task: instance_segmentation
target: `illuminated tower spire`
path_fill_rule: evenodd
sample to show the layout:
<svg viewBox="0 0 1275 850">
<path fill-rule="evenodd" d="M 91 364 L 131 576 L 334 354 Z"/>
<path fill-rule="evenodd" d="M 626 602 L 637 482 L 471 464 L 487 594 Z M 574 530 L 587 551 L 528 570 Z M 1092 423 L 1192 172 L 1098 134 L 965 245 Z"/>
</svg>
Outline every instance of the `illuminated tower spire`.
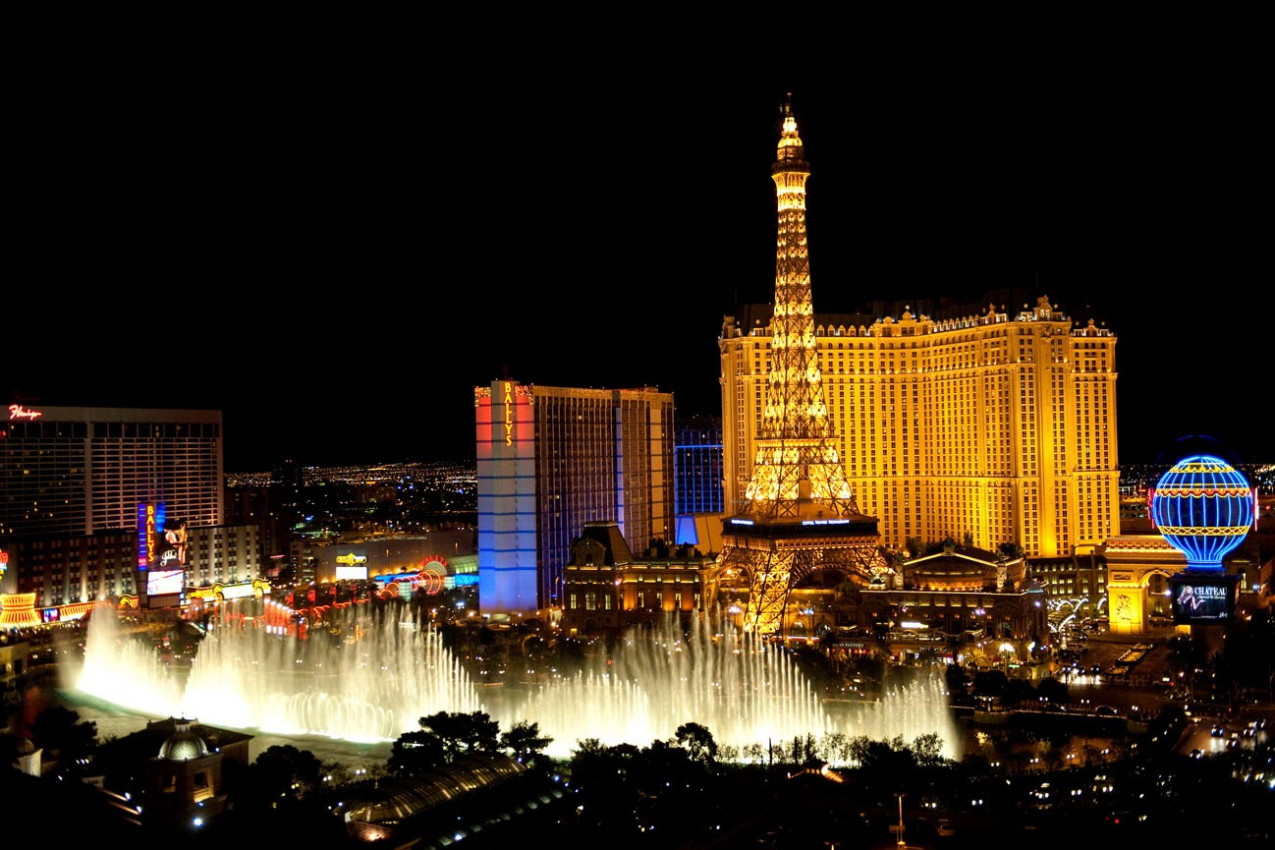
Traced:
<svg viewBox="0 0 1275 850">
<path fill-rule="evenodd" d="M 747 512 L 779 516 L 796 516 L 799 501 L 818 503 L 833 517 L 858 511 L 832 436 L 817 354 L 814 327 L 808 245 L 805 216 L 805 185 L 810 172 L 791 109 L 791 94 L 784 107 L 784 118 L 777 158 L 771 169 L 777 192 L 778 222 L 773 332 L 765 411 L 752 476 L 746 491 Z"/>
<path fill-rule="evenodd" d="M 743 513 L 723 522 L 723 551 L 719 558 L 723 579 L 746 578 L 749 592 L 744 628 L 768 634 L 781 630 L 791 587 L 814 570 L 836 569 L 862 581 L 883 563 L 878 550 L 877 519 L 860 515 L 832 436 L 816 346 L 805 213 L 805 185 L 810 173 L 789 98 L 783 109 L 783 123 L 777 158 L 771 169 L 777 193 L 778 220 L 775 287 L 771 357 L 763 418 Z"/>
</svg>

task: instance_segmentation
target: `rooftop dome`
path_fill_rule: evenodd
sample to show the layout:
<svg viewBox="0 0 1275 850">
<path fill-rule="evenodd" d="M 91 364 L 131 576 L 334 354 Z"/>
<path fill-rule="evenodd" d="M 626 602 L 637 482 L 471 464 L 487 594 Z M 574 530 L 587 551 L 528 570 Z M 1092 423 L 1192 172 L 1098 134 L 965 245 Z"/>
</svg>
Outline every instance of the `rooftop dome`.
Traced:
<svg viewBox="0 0 1275 850">
<path fill-rule="evenodd" d="M 206 742 L 191 730 L 194 721 L 182 718 L 174 720 L 175 732 L 168 738 L 163 743 L 158 754 L 160 758 L 172 760 L 191 760 L 207 756 L 209 752 Z"/>
</svg>

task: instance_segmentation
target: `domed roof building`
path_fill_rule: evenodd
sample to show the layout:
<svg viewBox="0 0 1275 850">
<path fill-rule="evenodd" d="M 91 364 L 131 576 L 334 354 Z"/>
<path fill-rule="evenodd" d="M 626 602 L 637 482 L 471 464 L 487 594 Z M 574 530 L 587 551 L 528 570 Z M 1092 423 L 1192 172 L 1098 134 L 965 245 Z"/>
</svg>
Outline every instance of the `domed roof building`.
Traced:
<svg viewBox="0 0 1275 850">
<path fill-rule="evenodd" d="M 157 758 L 170 760 L 185 761 L 206 757 L 209 753 L 208 747 L 205 741 L 191 730 L 192 722 L 183 718 L 174 720 L 176 729 L 172 735 L 167 738 L 161 746 Z"/>
<path fill-rule="evenodd" d="M 210 749 L 205 739 L 195 732 L 196 719 L 172 718 L 173 732 L 166 737 L 146 767 L 145 818 L 148 823 L 199 828 L 224 809 L 226 798 L 222 786 L 222 753 L 217 749 Z"/>
</svg>

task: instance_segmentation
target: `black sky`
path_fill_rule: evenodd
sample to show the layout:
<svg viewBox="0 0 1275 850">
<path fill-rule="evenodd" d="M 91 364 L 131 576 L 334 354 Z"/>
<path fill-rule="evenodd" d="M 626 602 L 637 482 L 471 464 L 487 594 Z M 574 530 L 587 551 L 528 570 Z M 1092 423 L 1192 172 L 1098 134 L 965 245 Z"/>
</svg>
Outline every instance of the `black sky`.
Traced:
<svg viewBox="0 0 1275 850">
<path fill-rule="evenodd" d="M 1121 460 L 1152 460 L 1181 435 L 1209 433 L 1246 460 L 1275 460 L 1270 414 L 1271 346 L 1269 86 L 1243 45 L 1213 45 L 1207 53 L 1127 42 L 1085 43 L 1058 49 L 864 35 L 822 64 L 714 62 L 675 44 L 660 50 L 576 48 L 572 38 L 457 38 L 398 22 L 142 27 L 25 21 L 7 36 L 16 59 L 6 158 L 9 237 L 0 393 L 27 403 L 221 408 L 230 470 L 264 469 L 281 456 L 312 463 L 473 457 L 472 388 L 505 374 L 528 383 L 606 387 L 651 386 L 674 392 L 679 415 L 719 412 L 717 332 L 736 304 L 771 300 L 776 205 L 770 176 L 784 92 L 791 92 L 812 173 L 807 201 L 816 312 L 850 311 L 866 303 L 1013 292 L 1012 309 L 1045 294 L 1081 323 L 1091 317 L 1116 331 Z"/>
</svg>

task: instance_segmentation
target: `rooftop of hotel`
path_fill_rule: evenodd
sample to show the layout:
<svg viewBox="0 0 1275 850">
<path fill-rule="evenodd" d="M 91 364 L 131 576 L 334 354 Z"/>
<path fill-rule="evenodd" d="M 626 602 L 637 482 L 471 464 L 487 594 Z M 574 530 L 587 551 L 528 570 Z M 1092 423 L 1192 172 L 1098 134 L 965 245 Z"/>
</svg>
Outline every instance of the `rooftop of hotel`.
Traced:
<svg viewBox="0 0 1275 850">
<path fill-rule="evenodd" d="M 1046 322 L 1067 324 L 1072 336 L 1114 336 L 1110 330 L 1097 324 L 1091 319 L 1082 327 L 1075 327 L 1072 318 L 1042 295 L 1033 309 L 1024 303 L 1022 310 L 1012 316 L 1002 304 L 999 311 L 995 303 L 950 305 L 938 304 L 916 307 L 917 313 L 911 304 L 874 304 L 871 311 L 850 313 L 816 313 L 813 318 L 816 336 L 882 337 L 937 333 L 1011 322 Z M 769 336 L 772 332 L 773 304 L 747 304 L 739 306 L 734 315 L 726 315 L 723 327 L 723 337 L 743 336 Z M 917 305 L 927 305 L 924 300 Z"/>
</svg>

